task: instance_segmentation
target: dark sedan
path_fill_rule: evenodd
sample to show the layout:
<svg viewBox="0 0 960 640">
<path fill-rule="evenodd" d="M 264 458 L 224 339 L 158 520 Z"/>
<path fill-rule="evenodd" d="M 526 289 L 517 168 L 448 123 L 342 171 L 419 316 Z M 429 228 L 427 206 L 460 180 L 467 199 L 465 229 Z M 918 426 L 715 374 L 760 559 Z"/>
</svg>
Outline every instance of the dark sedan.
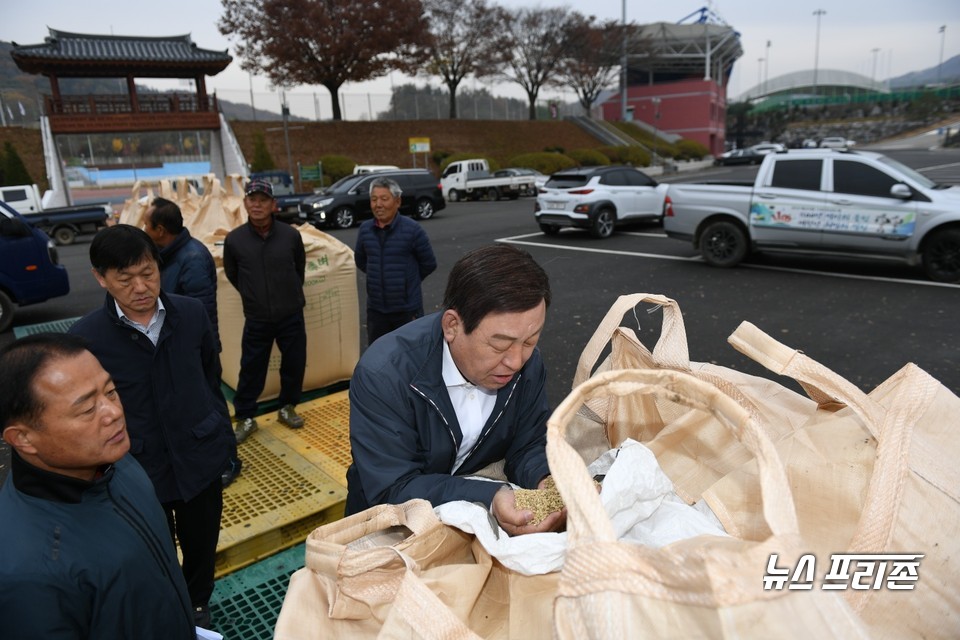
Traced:
<svg viewBox="0 0 960 640">
<path fill-rule="evenodd" d="M 714 165 L 722 165 L 759 164 L 763 159 L 763 154 L 758 153 L 749 148 L 745 149 L 735 149 L 722 154 L 714 160 Z"/>
</svg>

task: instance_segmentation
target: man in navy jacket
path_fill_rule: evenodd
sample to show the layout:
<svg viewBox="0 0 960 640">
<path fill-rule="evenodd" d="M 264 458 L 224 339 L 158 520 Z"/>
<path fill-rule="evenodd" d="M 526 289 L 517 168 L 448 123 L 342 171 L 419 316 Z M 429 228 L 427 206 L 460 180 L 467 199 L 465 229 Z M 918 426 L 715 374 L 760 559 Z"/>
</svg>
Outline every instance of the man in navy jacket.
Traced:
<svg viewBox="0 0 960 640">
<path fill-rule="evenodd" d="M 129 455 L 130 441 L 115 383 L 78 337 L 64 334 L 34 334 L 9 345 L 0 352 L 0 429 L 11 448 L 11 472 L 0 492 L 0 635 L 6 640 L 32 640 L 36 638 L 126 638 L 191 640 L 195 637 L 193 612 L 164 516 L 150 481 L 139 464 Z"/>
<path fill-rule="evenodd" d="M 417 319 L 378 340 L 367 349 L 355 369 L 350 388 L 350 434 L 353 462 L 348 472 L 347 515 L 384 503 L 398 504 L 418 497 L 437 505 L 456 499 L 484 503 L 506 532 L 512 535 L 555 530 L 563 525 L 566 513 L 556 512 L 537 525 L 531 524 L 533 513 L 516 508 L 513 491 L 508 485 L 468 477 L 501 460 L 506 479 L 524 488 L 541 488 L 549 472 L 545 451 L 547 419 L 550 413 L 545 394 L 545 369 L 536 345 L 544 326 L 550 291 L 547 275 L 527 252 L 508 245 L 491 245 L 467 253 L 452 268 L 446 288 L 443 311 Z"/>
<path fill-rule="evenodd" d="M 215 338 L 202 303 L 192 298 L 161 292 L 158 249 L 144 231 L 125 224 L 102 229 L 91 242 L 90 257 L 96 279 L 107 292 L 104 306 L 80 319 L 69 331 L 88 340 L 90 349 L 113 378 L 125 410 L 133 454 L 149 475 L 183 555 L 183 571 L 199 626 L 209 623 L 208 602 L 212 593 L 216 551 L 222 508 L 221 474 L 235 448 L 228 410 L 220 388 L 221 367 Z"/>
<path fill-rule="evenodd" d="M 217 277 L 216 268 L 212 255 L 205 245 L 193 237 L 184 225 L 181 211 L 177 204 L 158 196 L 151 203 L 145 217 L 144 229 L 160 250 L 161 285 L 163 292 L 193 297 L 202 302 L 208 316 L 219 351 L 221 350 L 218 326 L 217 293 Z M 242 462 L 234 452 L 221 477 L 224 488 L 228 486 L 239 474 L 242 468 Z"/>
<path fill-rule="evenodd" d="M 438 267 L 428 236 L 418 222 L 398 214 L 402 192 L 397 182 L 388 178 L 377 178 L 370 182 L 370 195 L 373 218 L 363 223 L 359 229 L 355 247 L 355 264 L 366 276 L 367 324 L 368 344 L 372 344 L 379 337 L 423 315 L 424 311 L 421 282 Z"/>
</svg>

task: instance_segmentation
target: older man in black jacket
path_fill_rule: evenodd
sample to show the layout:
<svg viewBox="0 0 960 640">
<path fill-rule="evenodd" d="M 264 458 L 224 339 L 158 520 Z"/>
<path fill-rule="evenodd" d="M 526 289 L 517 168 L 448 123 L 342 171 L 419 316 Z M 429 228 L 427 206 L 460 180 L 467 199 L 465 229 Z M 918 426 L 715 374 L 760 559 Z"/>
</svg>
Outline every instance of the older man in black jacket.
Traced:
<svg viewBox="0 0 960 640">
<path fill-rule="evenodd" d="M 70 332 L 86 338 L 94 355 L 113 378 L 126 414 L 132 453 L 149 475 L 183 555 L 183 570 L 198 626 L 209 626 L 208 602 L 213 589 L 216 550 L 222 509 L 221 473 L 235 447 L 227 406 L 220 388 L 221 365 L 213 332 L 202 304 L 195 299 L 161 292 L 158 249 L 144 231 L 126 224 L 100 230 L 91 244 L 90 257 L 95 277 L 108 294 L 103 307 L 85 316 L 71 327 Z"/>
<path fill-rule="evenodd" d="M 304 427 L 304 419 L 296 414 L 295 407 L 300 400 L 305 369 L 307 341 L 304 314 L 305 299 L 303 288 L 305 279 L 306 257 L 303 241 L 298 231 L 286 224 L 276 222 L 273 215 L 276 207 L 271 183 L 261 180 L 252 180 L 245 188 L 244 206 L 248 216 L 248 222 L 232 230 L 225 239 L 223 255 L 224 273 L 241 297 L 245 321 L 242 340 L 240 371 L 234 401 L 237 441 L 241 442 L 258 428 L 255 418 L 258 407 L 258 399 L 264 387 L 271 350 L 275 341 L 281 353 L 278 421 L 291 428 Z"/>
</svg>

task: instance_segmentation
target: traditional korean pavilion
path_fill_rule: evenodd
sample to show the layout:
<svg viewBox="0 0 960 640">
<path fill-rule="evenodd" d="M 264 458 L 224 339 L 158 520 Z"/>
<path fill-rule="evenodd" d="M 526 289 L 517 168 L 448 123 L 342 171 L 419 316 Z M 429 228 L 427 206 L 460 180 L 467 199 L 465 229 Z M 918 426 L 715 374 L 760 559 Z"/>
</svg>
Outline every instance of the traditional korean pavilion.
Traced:
<svg viewBox="0 0 960 640">
<path fill-rule="evenodd" d="M 216 97 L 206 93 L 205 76 L 212 76 L 224 70 L 233 59 L 227 52 L 198 48 L 189 35 L 162 37 L 142 37 L 78 34 L 51 29 L 43 44 L 23 45 L 15 44 L 11 54 L 17 66 L 24 72 L 43 75 L 50 79 L 51 94 L 44 96 L 44 109 L 53 134 L 73 134 L 142 131 L 191 130 L 211 130 L 220 128 Z M 113 95 L 62 95 L 59 81 L 67 78 L 126 78 L 126 93 Z M 137 93 L 135 78 L 173 78 L 194 80 L 195 93 Z"/>
</svg>

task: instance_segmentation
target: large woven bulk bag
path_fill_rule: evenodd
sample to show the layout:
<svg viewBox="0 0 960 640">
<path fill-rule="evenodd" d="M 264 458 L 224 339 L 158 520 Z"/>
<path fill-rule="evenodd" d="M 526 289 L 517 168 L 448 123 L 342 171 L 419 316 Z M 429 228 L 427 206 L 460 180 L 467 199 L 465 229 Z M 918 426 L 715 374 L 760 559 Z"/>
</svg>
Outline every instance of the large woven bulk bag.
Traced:
<svg viewBox="0 0 960 640">
<path fill-rule="evenodd" d="M 611 307 L 582 352 L 574 377 L 574 388 L 595 374 L 618 369 L 641 368 L 683 371 L 717 387 L 757 418 L 769 437 L 777 439 L 796 429 L 816 407 L 815 402 L 773 381 L 721 366 L 690 360 L 683 318 L 677 301 L 659 294 L 637 293 L 620 297 Z M 638 395 L 625 397 L 596 397 L 586 401 L 570 422 L 567 439 L 588 464 L 609 448 L 619 446 L 627 437 L 646 444 L 657 456 L 661 466 L 674 483 L 678 495 L 689 503 L 697 502 L 704 489 L 751 459 L 747 450 L 711 415 L 660 397 Z M 662 330 L 653 349 L 646 348 L 633 330 L 620 326 L 623 316 L 642 304 L 655 305 L 662 313 Z M 598 366 L 597 362 L 609 345 L 610 353 Z"/>
<path fill-rule="evenodd" d="M 850 571 L 876 572 L 857 581 L 861 588 L 845 587 L 841 592 L 878 638 L 960 638 L 960 443 L 957 434 L 960 399 L 921 369 L 909 363 L 869 394 L 811 358 L 771 338 L 750 323 L 743 323 L 730 338 L 731 345 L 771 370 L 795 379 L 822 403 L 803 427 L 776 443 L 796 502 L 800 532 L 815 558 L 820 575 L 843 557 L 835 554 L 865 554 L 851 565 Z M 759 509 L 761 484 L 755 464 L 749 463 L 707 490 L 704 497 L 730 533 L 757 541 L 770 534 Z M 869 558 L 878 554 L 923 554 L 915 581 L 888 580 L 882 573 L 893 571 L 892 558 Z M 889 588 L 890 583 L 909 585 L 907 589 Z"/>
<path fill-rule="evenodd" d="M 334 237 L 306 224 L 297 228 L 303 239 L 306 255 L 306 273 L 304 285 L 306 304 L 304 311 L 307 336 L 307 361 L 303 385 L 304 390 L 320 389 L 340 381 L 349 380 L 359 358 L 359 302 L 356 283 L 356 270 L 352 249 Z M 223 234 L 219 234 L 208 234 L 202 238 L 213 254 L 217 270 L 217 303 L 222 350 L 221 354 L 222 380 L 235 390 L 239 377 L 244 317 L 240 295 L 226 277 L 222 268 Z M 266 381 L 260 400 L 276 399 L 280 390 L 280 353 L 275 344 L 271 353 Z"/>
<path fill-rule="evenodd" d="M 550 638 L 552 606 L 558 575 L 522 576 L 506 569 L 488 554 L 474 536 L 441 523 L 426 500 L 412 500 L 400 505 L 380 505 L 316 529 L 307 537 L 305 566 L 292 575 L 274 633 L 275 640 L 388 639 L 465 640 L 524 638 L 534 640 Z"/>
<path fill-rule="evenodd" d="M 773 445 L 750 413 L 715 387 L 684 373 L 661 370 L 620 370 L 598 374 L 573 390 L 549 419 L 547 452 L 553 477 L 568 509 L 568 554 L 560 578 L 554 610 L 554 637 L 573 640 L 635 638 L 797 638 L 868 638 L 860 620 L 837 592 L 814 590 L 764 589 L 764 577 L 772 554 L 777 554 L 781 562 L 796 562 L 804 550 L 785 474 Z M 656 549 L 618 540 L 580 455 L 563 439 L 568 425 L 582 403 L 600 397 L 633 397 L 642 395 L 661 398 L 712 414 L 758 460 L 763 492 L 762 512 L 773 534 L 758 542 L 722 536 L 699 536 Z"/>
</svg>

